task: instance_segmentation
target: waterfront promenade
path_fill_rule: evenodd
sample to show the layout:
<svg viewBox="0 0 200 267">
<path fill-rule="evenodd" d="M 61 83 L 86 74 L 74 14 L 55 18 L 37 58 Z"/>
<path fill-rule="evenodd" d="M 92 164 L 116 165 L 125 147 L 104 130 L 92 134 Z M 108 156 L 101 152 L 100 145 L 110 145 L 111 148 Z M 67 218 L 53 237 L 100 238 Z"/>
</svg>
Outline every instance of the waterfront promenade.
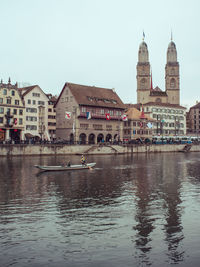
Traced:
<svg viewBox="0 0 200 267">
<path fill-rule="evenodd" d="M 37 155 L 35 156 L 42 155 L 69 155 L 86 154 L 90 155 L 91 154 L 95 155 L 96 154 L 122 154 L 143 153 L 150 153 L 173 152 L 179 152 L 183 150 L 186 145 L 187 144 L 144 144 L 140 145 L 130 144 L 112 145 L 108 144 L 98 145 L 77 145 L 55 144 L 0 144 L 0 156 L 20 156 Z M 190 150 L 192 152 L 200 152 L 200 144 L 193 144 Z"/>
</svg>

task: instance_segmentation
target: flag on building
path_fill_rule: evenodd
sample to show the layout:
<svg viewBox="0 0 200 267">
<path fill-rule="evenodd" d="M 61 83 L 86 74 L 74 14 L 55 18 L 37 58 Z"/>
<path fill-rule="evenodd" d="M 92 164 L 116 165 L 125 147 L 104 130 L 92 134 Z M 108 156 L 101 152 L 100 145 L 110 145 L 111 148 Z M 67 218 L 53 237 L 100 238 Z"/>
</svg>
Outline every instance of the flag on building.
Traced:
<svg viewBox="0 0 200 267">
<path fill-rule="evenodd" d="M 17 118 L 14 119 L 14 123 L 16 126 L 17 122 Z"/>
<path fill-rule="evenodd" d="M 110 120 L 110 115 L 111 114 L 107 113 L 104 115 L 106 116 L 106 120 Z"/>
<path fill-rule="evenodd" d="M 86 112 L 86 115 L 88 120 L 91 119 L 91 112 Z"/>
<path fill-rule="evenodd" d="M 129 120 L 128 119 L 126 114 L 123 114 L 122 116 L 122 120 L 125 121 Z"/>
<path fill-rule="evenodd" d="M 71 119 L 71 112 L 66 112 L 65 115 L 66 120 L 67 119 Z"/>
<path fill-rule="evenodd" d="M 150 122 L 147 123 L 148 128 L 152 128 L 152 123 Z"/>
</svg>

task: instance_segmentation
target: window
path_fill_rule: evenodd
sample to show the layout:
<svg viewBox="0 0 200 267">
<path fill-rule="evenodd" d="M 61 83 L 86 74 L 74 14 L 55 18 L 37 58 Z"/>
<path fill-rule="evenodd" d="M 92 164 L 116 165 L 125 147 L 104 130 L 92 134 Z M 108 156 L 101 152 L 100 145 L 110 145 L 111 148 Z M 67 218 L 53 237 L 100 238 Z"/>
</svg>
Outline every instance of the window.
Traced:
<svg viewBox="0 0 200 267">
<path fill-rule="evenodd" d="M 82 107 L 81 110 L 84 114 L 86 111 L 86 107 Z"/>
<path fill-rule="evenodd" d="M 18 114 L 17 113 L 17 109 L 14 109 L 13 112 L 14 115 Z"/>
<path fill-rule="evenodd" d="M 0 123 L 3 123 L 3 117 L 0 117 Z"/>
<path fill-rule="evenodd" d="M 3 114 L 4 112 L 4 108 L 1 108 L 0 106 L 0 114 Z"/>
<path fill-rule="evenodd" d="M 26 125 L 26 130 L 37 130 L 37 126 L 35 125 Z"/>
<path fill-rule="evenodd" d="M 28 104 L 31 104 L 31 100 L 29 98 L 28 100 Z"/>
<path fill-rule="evenodd" d="M 35 105 L 36 103 L 35 99 L 34 101 L 33 99 L 32 104 Z"/>
<path fill-rule="evenodd" d="M 102 114 L 100 115 L 104 115 L 105 113 L 104 109 L 101 109 L 100 113 Z"/>
<path fill-rule="evenodd" d="M 7 98 L 7 104 L 11 104 L 11 98 Z"/>
<path fill-rule="evenodd" d="M 13 96 L 15 96 L 15 91 L 13 89 L 11 92 L 12 97 Z"/>
<path fill-rule="evenodd" d="M 35 108 L 26 108 L 26 112 L 35 113 L 37 113 L 37 109 Z"/>
<path fill-rule="evenodd" d="M 19 105 L 19 100 L 15 100 L 15 105 Z"/>
<path fill-rule="evenodd" d="M 19 115 L 23 115 L 23 110 L 20 109 L 19 111 Z"/>
<path fill-rule="evenodd" d="M 7 95 L 7 90 L 5 88 L 3 91 L 3 95 Z"/>
<path fill-rule="evenodd" d="M 19 120 L 19 125 L 22 125 L 23 123 L 23 119 L 21 117 Z"/>
<path fill-rule="evenodd" d="M 39 97 L 40 97 L 40 94 L 38 93 L 32 93 L 32 96 Z"/>
<path fill-rule="evenodd" d="M 44 101 L 38 101 L 38 105 L 45 105 Z"/>
<path fill-rule="evenodd" d="M 0 98 L 0 104 L 4 103 L 3 102 L 3 98 Z"/>
</svg>

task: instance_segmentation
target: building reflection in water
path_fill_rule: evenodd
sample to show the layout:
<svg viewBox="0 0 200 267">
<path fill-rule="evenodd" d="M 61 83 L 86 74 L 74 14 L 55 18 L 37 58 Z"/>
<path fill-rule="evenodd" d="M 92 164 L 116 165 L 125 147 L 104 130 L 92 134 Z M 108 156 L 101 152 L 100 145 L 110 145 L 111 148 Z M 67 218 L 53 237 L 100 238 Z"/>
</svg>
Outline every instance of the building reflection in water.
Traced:
<svg viewBox="0 0 200 267">
<path fill-rule="evenodd" d="M 29 222 L 39 222 L 43 219 L 49 219 L 50 209 L 55 211 L 56 229 L 55 236 L 60 232 L 63 239 L 63 243 L 74 240 L 75 249 L 80 247 L 79 241 L 81 238 L 80 233 L 84 242 L 87 234 L 87 240 L 103 250 L 104 246 L 111 249 L 117 245 L 113 242 L 120 242 L 119 233 L 123 233 L 127 238 L 123 247 L 134 246 L 133 256 L 135 261 L 149 265 L 154 265 L 156 256 L 160 251 L 162 255 L 162 261 L 171 264 L 182 262 L 186 258 L 183 243 L 184 238 L 182 222 L 182 187 L 189 174 L 193 182 L 199 182 L 199 164 L 188 163 L 185 159 L 186 155 L 179 153 L 178 159 L 183 161 L 177 164 L 177 154 L 170 155 L 166 154 L 156 154 L 127 156 L 107 157 L 105 162 L 104 157 L 98 157 L 98 162 L 96 170 L 92 171 L 68 172 L 49 172 L 36 176 L 36 170 L 32 166 L 38 163 L 38 159 L 33 157 L 24 159 L 18 158 L 14 160 L 3 158 L 0 164 L 1 169 L 0 180 L 0 202 L 4 204 L 0 208 L 0 223 L 5 224 L 14 219 L 12 213 L 22 213 L 21 220 Z M 40 159 L 41 164 L 60 164 L 61 158 L 44 157 Z M 127 216 L 124 224 L 120 225 L 120 219 L 122 214 Z M 108 236 L 98 235 L 100 232 Z M 107 236 L 107 244 L 103 243 Z M 45 215 L 45 209 L 49 210 Z M 74 157 L 74 161 L 79 159 Z M 123 209 L 127 209 L 126 214 Z M 26 213 L 31 215 L 26 217 Z"/>
<path fill-rule="evenodd" d="M 169 263 L 176 263 L 184 260 L 184 250 L 182 249 L 181 242 L 184 237 L 182 230 L 181 218 L 182 210 L 180 205 L 182 201 L 180 195 L 182 178 L 183 180 L 186 175 L 184 166 L 177 165 L 175 155 L 170 158 L 163 154 L 159 156 L 159 163 L 155 166 L 151 159 L 151 155 L 147 156 L 141 167 L 137 169 L 136 192 L 136 211 L 135 220 L 137 224 L 133 229 L 136 230 L 135 245 L 138 252 L 136 254 L 142 262 L 151 265 L 152 262 L 149 256 L 151 250 L 155 249 L 155 243 L 152 242 L 154 229 L 159 227 L 160 222 L 165 220 L 163 231 L 165 235 L 165 240 L 167 245 L 167 249 L 166 253 L 168 260 L 166 259 Z M 166 250 L 162 245 L 160 249 Z M 157 247 L 161 246 L 158 242 Z M 162 213 L 158 214 L 160 210 Z"/>
</svg>

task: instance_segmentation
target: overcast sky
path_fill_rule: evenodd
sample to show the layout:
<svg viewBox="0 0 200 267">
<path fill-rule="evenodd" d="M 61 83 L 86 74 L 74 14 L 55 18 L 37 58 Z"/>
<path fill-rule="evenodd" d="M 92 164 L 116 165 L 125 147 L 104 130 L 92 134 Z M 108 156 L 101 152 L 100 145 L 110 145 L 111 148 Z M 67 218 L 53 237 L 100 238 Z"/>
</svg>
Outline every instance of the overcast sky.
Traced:
<svg viewBox="0 0 200 267">
<path fill-rule="evenodd" d="M 136 103 L 136 67 L 138 59 L 138 52 L 139 46 L 142 41 L 143 29 L 145 33 L 145 41 L 148 45 L 149 57 L 153 75 L 153 87 L 158 86 L 165 91 L 165 69 L 167 48 L 171 38 L 171 29 L 173 34 L 173 40 L 176 44 L 178 59 L 180 66 L 181 105 L 189 107 L 195 104 L 200 98 L 199 94 L 200 66 L 200 36 L 199 32 L 200 18 L 200 0 L 83 0 L 0 0 L 0 78 L 6 83 L 11 76 L 11 83 L 18 82 L 31 85 L 38 84 L 45 93 L 50 93 L 59 95 L 65 82 L 108 88 L 114 88 L 124 103 Z"/>
</svg>

